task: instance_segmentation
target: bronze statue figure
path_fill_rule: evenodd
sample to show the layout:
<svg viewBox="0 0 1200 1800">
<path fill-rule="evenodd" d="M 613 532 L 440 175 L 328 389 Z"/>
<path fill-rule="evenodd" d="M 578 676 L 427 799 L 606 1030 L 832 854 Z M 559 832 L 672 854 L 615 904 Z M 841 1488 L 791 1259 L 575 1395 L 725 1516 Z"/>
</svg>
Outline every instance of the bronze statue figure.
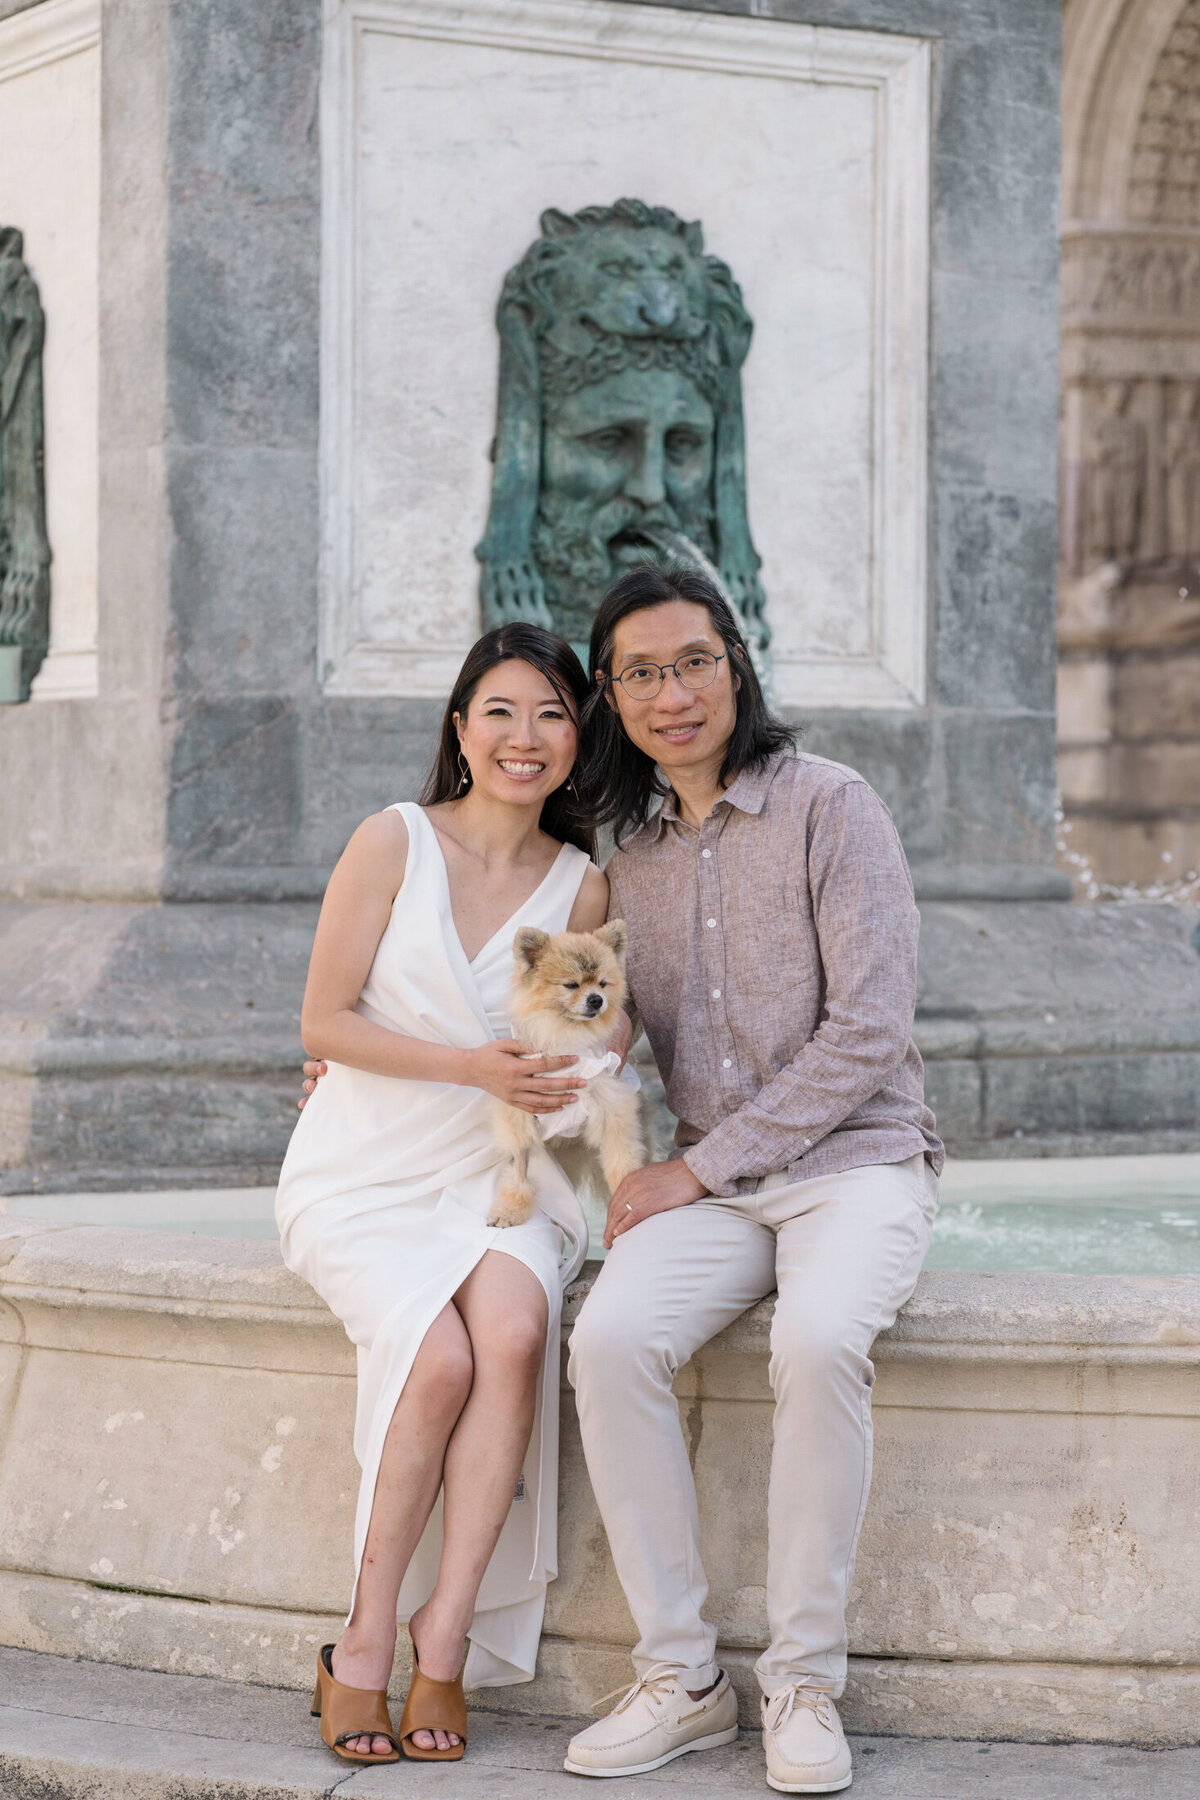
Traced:
<svg viewBox="0 0 1200 1800">
<path fill-rule="evenodd" d="M 541 235 L 505 279 L 496 317 L 501 341 L 495 463 L 486 535 L 478 546 L 484 626 L 522 617 L 548 625 L 578 645 L 586 644 L 597 603 L 609 584 L 633 562 L 681 557 L 699 563 L 720 582 L 740 615 L 753 654 L 764 670 L 770 635 L 747 514 L 741 369 L 753 325 L 728 266 L 704 251 L 701 227 L 665 208 L 624 199 L 569 215 L 552 209 L 541 216 Z"/>
<path fill-rule="evenodd" d="M 20 649 L 19 699 L 28 700 L 31 683 L 47 652 L 49 632 L 50 554 L 45 515 L 42 362 L 45 321 L 36 284 L 24 262 L 22 232 L 12 227 L 0 227 L 0 645 Z"/>
</svg>

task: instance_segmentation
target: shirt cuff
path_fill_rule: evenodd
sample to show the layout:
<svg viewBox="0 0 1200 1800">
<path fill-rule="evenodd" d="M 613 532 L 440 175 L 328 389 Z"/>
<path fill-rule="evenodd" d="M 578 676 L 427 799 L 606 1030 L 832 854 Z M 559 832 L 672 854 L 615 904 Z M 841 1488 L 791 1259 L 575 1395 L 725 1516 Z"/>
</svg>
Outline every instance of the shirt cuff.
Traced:
<svg viewBox="0 0 1200 1800">
<path fill-rule="evenodd" d="M 682 1159 L 694 1175 L 714 1197 L 726 1198 L 734 1196 L 737 1191 L 737 1177 L 730 1175 L 720 1154 L 719 1146 L 715 1145 L 710 1149 L 710 1138 L 706 1138 L 683 1153 Z"/>
</svg>

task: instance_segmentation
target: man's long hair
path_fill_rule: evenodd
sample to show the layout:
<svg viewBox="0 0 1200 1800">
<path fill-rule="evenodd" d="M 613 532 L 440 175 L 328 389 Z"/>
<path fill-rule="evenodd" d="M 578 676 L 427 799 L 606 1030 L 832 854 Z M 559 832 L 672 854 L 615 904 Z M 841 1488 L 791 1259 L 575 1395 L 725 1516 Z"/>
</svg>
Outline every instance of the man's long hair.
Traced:
<svg viewBox="0 0 1200 1800">
<path fill-rule="evenodd" d="M 654 802 L 665 797 L 669 787 L 652 759 L 628 738 L 611 695 L 613 646 L 616 626 L 631 614 L 679 599 L 704 606 L 725 647 L 735 685 L 736 719 L 719 775 L 724 788 L 743 770 L 760 764 L 777 751 L 794 746 L 795 731 L 769 711 L 747 647 L 728 603 L 710 577 L 685 563 L 675 562 L 664 565 L 648 564 L 632 569 L 609 589 L 596 614 L 590 641 L 591 690 L 582 712 L 580 758 L 584 789 L 590 795 L 598 824 L 612 824 L 617 844 L 648 821 Z"/>
<path fill-rule="evenodd" d="M 487 631 L 470 649 L 456 679 L 444 711 L 435 758 L 419 799 L 424 808 L 458 798 L 468 791 L 470 778 L 461 755 L 454 714 L 464 718 L 481 681 L 493 668 L 509 660 L 526 662 L 545 677 L 570 715 L 578 720 L 588 693 L 586 677 L 574 651 L 557 635 L 535 624 L 518 621 Z M 595 856 L 595 813 L 578 760 L 569 780 L 545 798 L 540 819 L 541 830 L 561 842 L 573 844 L 590 856 Z"/>
</svg>

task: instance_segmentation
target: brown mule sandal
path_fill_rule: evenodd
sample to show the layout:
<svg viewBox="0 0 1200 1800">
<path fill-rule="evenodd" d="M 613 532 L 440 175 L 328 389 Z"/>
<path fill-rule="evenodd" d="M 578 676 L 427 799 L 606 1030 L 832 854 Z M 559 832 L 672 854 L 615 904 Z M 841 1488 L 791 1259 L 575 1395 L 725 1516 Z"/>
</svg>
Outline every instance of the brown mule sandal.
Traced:
<svg viewBox="0 0 1200 1800">
<path fill-rule="evenodd" d="M 415 1644 L 413 1648 L 413 1675 L 400 1726 L 400 1742 L 405 1757 L 414 1760 L 461 1760 L 465 1752 L 467 1733 L 467 1715 L 461 1673 L 453 1680 L 441 1681 L 426 1677 L 420 1670 Z M 413 1733 L 424 1730 L 439 1730 L 457 1735 L 460 1741 L 457 1745 L 443 1749 L 422 1749 L 412 1742 Z"/>
<path fill-rule="evenodd" d="M 401 1759 L 389 1714 L 385 1690 L 360 1689 L 339 1683 L 332 1673 L 332 1644 L 327 1644 L 319 1652 L 317 1678 L 311 1708 L 312 1714 L 320 1719 L 321 1738 L 342 1759 L 355 1764 L 391 1763 Z M 357 1753 L 344 1747 L 348 1739 L 377 1736 L 385 1736 L 393 1747 L 386 1753 Z"/>
</svg>

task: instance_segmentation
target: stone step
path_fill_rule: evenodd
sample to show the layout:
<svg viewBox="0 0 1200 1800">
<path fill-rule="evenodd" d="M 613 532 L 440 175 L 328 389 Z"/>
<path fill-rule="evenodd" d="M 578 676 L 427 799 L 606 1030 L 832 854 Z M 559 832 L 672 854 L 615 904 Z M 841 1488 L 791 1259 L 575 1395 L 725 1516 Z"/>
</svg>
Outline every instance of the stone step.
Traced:
<svg viewBox="0 0 1200 1800">
<path fill-rule="evenodd" d="M 0 1647 L 0 1795 L 6 1800 L 322 1800 L 336 1793 L 340 1800 L 424 1800 L 579 1800 L 585 1785 L 561 1770 L 564 1744 L 578 1721 L 487 1713 L 472 1714 L 469 1759 L 451 1767 L 405 1764 L 353 1770 L 318 1743 L 307 1694 L 198 1677 L 155 1674 Z M 1123 1800 L 1194 1800 L 1200 1789 L 1200 1749 L 1151 1752 L 1101 1745 L 1034 1745 L 922 1739 L 855 1737 L 856 1800 Z M 734 1746 L 687 1757 L 634 1781 L 612 1781 L 602 1790 L 603 1800 L 653 1800 L 670 1795 L 707 1800 L 767 1792 L 758 1733 L 744 1732 Z"/>
</svg>

